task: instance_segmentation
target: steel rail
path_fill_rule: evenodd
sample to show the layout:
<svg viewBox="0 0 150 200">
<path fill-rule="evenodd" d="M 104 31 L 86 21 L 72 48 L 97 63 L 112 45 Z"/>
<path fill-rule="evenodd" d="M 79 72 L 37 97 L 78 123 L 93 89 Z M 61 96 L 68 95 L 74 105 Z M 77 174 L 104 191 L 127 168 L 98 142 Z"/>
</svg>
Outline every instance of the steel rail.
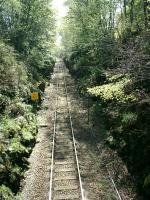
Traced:
<svg viewBox="0 0 150 200">
<path fill-rule="evenodd" d="M 54 160 L 54 156 L 55 144 L 56 128 L 57 117 L 57 113 L 58 99 L 58 79 L 56 79 L 56 102 L 54 116 L 54 129 L 53 140 L 52 145 L 53 143 L 52 150 L 51 156 L 52 154 L 51 163 L 51 167 L 50 176 L 50 180 L 49 195 L 49 200 L 52 200 L 52 191 L 53 177 Z"/>
<path fill-rule="evenodd" d="M 68 93 L 66 79 L 66 74 L 65 67 L 63 67 L 64 69 L 63 68 L 64 74 L 64 79 L 65 89 L 67 104 L 69 116 L 71 128 L 72 135 L 74 148 L 77 167 L 78 172 L 78 176 L 80 185 L 81 197 L 82 200 L 85 200 L 83 186 L 82 187 L 81 175 L 80 171 L 78 158 L 76 145 L 74 133 L 73 124 L 71 114 L 70 105 L 69 107 Z"/>
<path fill-rule="evenodd" d="M 116 185 L 113 179 L 109 170 L 108 169 L 107 165 L 106 164 L 106 169 L 109 176 L 109 180 L 110 179 L 112 183 L 114 188 L 119 200 L 123 200 L 122 199 L 120 195 Z"/>
<path fill-rule="evenodd" d="M 108 174 L 108 176 L 111 182 L 117 196 L 119 200 L 123 200 L 122 199 L 121 195 L 120 195 L 114 180 L 113 179 L 109 170 L 107 166 L 107 165 L 106 163 L 105 167 Z M 94 139 L 95 137 L 95 136 L 93 132 L 93 130 L 90 124 L 89 125 L 90 130 L 91 128 L 91 133 L 93 137 Z M 96 141 L 95 140 L 96 147 L 98 151 L 99 153 L 100 151 L 100 150 L 98 146 Z"/>
</svg>

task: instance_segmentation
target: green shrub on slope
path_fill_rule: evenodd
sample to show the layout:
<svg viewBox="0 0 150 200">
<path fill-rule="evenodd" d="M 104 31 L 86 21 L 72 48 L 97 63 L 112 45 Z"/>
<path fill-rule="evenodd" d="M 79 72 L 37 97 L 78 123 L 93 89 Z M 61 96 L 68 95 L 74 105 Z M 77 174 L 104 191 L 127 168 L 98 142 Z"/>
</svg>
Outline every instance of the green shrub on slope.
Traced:
<svg viewBox="0 0 150 200">
<path fill-rule="evenodd" d="M 90 94 L 100 98 L 103 102 L 115 102 L 113 101 L 120 103 L 135 102 L 137 99 L 134 93 L 126 94 L 125 89 L 125 88 L 131 81 L 131 80 L 127 78 L 122 78 L 124 79 L 117 81 L 119 82 L 105 84 L 91 88 L 88 88 L 88 91 Z"/>
<path fill-rule="evenodd" d="M 0 184 L 2 184 L 10 188 L 13 193 L 17 193 L 20 186 L 21 179 L 22 179 L 25 171 L 28 167 L 28 164 L 27 159 L 29 156 L 36 141 L 37 128 L 36 124 L 36 120 L 35 116 L 31 113 L 30 108 L 31 107 L 24 104 L 18 103 L 18 111 L 16 110 L 17 115 L 16 115 L 11 118 L 8 116 L 3 119 L 2 120 L 1 132 L 0 145 Z M 10 110 L 13 109 L 11 105 Z M 5 193 L 5 190 L 2 192 Z"/>
<path fill-rule="evenodd" d="M 14 50 L 11 46 L 4 44 L 0 39 L 0 94 L 3 95 L 10 96 L 8 97 L 13 98 L 23 90 L 25 90 L 25 87 L 27 83 L 27 70 L 25 66 L 22 62 L 17 61 L 17 55 Z"/>
<path fill-rule="evenodd" d="M 14 194 L 12 192 L 9 188 L 4 185 L 3 185 L 1 186 L 0 187 L 0 196 L 2 200 L 15 200 Z"/>
</svg>

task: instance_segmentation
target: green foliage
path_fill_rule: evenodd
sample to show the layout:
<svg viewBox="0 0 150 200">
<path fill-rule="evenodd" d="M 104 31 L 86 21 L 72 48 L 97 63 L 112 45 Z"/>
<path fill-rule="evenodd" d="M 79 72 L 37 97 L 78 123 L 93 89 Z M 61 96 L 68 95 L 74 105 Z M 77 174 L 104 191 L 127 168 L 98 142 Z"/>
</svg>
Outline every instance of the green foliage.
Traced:
<svg viewBox="0 0 150 200">
<path fill-rule="evenodd" d="M 90 109 L 91 115 L 95 116 L 94 115 L 97 117 L 99 117 L 103 116 L 103 108 L 101 104 L 99 103 L 95 103 L 95 105 L 94 103 Z"/>
<path fill-rule="evenodd" d="M 17 56 L 13 48 L 5 44 L 1 41 L 0 42 L 0 93 L 1 95 L 5 95 L 11 98 L 15 97 L 18 94 L 23 90 L 25 90 L 25 87 L 27 83 L 27 70 L 24 64 L 18 61 L 17 60 Z"/>
<path fill-rule="evenodd" d="M 124 78 L 126 77 L 122 74 L 118 74 L 111 76 L 108 74 L 106 75 L 108 80 L 110 83 L 114 83 L 118 82 L 118 81 L 123 79 Z"/>
<path fill-rule="evenodd" d="M 15 101 L 16 102 L 11 103 L 8 107 L 7 110 L 7 114 L 12 118 L 21 116 L 26 114 L 30 112 L 32 112 L 32 107 L 31 105 L 27 105 L 27 104 Z"/>
<path fill-rule="evenodd" d="M 150 175 L 146 177 L 144 181 L 143 187 L 147 194 L 150 195 Z"/>
<path fill-rule="evenodd" d="M 2 112 L 5 111 L 6 107 L 10 105 L 10 98 L 8 96 L 0 94 L 0 113 L 4 113 Z"/>
<path fill-rule="evenodd" d="M 121 121 L 124 126 L 129 125 L 127 126 L 134 124 L 137 120 L 137 114 L 132 112 L 127 112 L 129 113 L 123 113 L 122 118 L 122 120 Z"/>
<path fill-rule="evenodd" d="M 137 101 L 137 99 L 133 92 L 133 94 L 126 94 L 124 89 L 127 84 L 132 80 L 125 78 L 117 82 L 113 83 L 103 84 L 102 86 L 98 86 L 93 88 L 88 88 L 88 92 L 93 95 L 100 98 L 105 102 L 111 102 L 113 101 L 121 103 L 133 102 Z M 115 79 L 113 78 L 112 78 L 111 81 Z"/>
<path fill-rule="evenodd" d="M 16 138 L 14 138 L 12 139 L 8 150 L 9 150 L 10 154 L 14 154 L 12 153 L 19 154 L 24 154 L 25 152 L 28 153 L 26 148 L 20 143 L 20 138 L 18 137 Z"/>
<path fill-rule="evenodd" d="M 19 125 L 19 123 L 18 125 L 14 119 L 9 119 L 5 118 L 2 123 L 3 125 L 3 134 L 5 138 L 12 138 L 16 135 L 15 134 L 19 132 L 21 128 Z"/>
<path fill-rule="evenodd" d="M 12 192 L 9 188 L 4 185 L 1 185 L 0 188 L 0 195 L 1 199 L 8 200 L 15 200 L 14 194 Z"/>
<path fill-rule="evenodd" d="M 127 39 L 125 38 L 133 37 L 138 34 L 144 30 L 144 31 L 149 28 L 148 20 L 149 16 L 148 12 L 149 8 L 149 4 L 148 1 L 145 1 L 136 0 L 132 1 L 126 1 L 123 6 L 124 6 L 123 15 L 121 15 L 119 16 L 120 20 L 119 25 L 118 23 L 120 34 L 122 34 L 125 40 Z M 122 4 L 121 2 L 120 4 Z"/>
<path fill-rule="evenodd" d="M 24 130 L 22 133 L 22 138 L 24 141 L 25 143 L 26 141 L 31 142 L 34 138 L 34 137 L 31 132 L 27 131 Z"/>
<path fill-rule="evenodd" d="M 94 85 L 95 86 L 101 84 L 102 84 L 106 81 L 106 77 L 103 70 L 102 69 L 98 67 L 93 67 L 95 68 L 91 68 L 90 71 L 90 76 L 88 77 L 89 81 L 89 84 L 87 85 L 92 86 Z"/>
<path fill-rule="evenodd" d="M 67 58 L 68 57 L 75 53 L 73 52 L 78 52 L 74 58 L 74 64 L 77 61 L 80 67 L 89 65 L 87 66 L 97 67 L 97 62 L 100 67 L 107 68 L 116 65 L 117 61 L 118 48 L 117 43 L 113 35 L 113 29 L 114 25 L 112 16 L 112 12 L 115 12 L 117 7 L 117 1 L 114 6 L 111 1 L 107 1 L 103 0 L 95 1 L 81 2 L 74 0 L 70 0 L 72 1 L 68 1 L 69 13 L 65 20 L 65 24 L 62 31 L 63 39 L 63 44 L 65 48 Z M 84 65 L 83 63 L 84 60 Z"/>
<path fill-rule="evenodd" d="M 17 57 L 19 57 L 25 64 L 16 61 L 16 56 L 14 52 L 13 48 L 0 42 L 1 49 L 0 56 L 0 63 L 2 62 L 3 65 L 0 69 L 2 73 L 1 76 L 6 73 L 6 78 L 10 84 L 7 86 L 4 81 L 3 87 L 5 86 L 4 90 L 8 92 L 10 86 L 12 86 L 12 90 L 11 94 L 14 96 L 16 89 L 15 83 L 18 84 L 18 77 L 20 82 L 26 77 L 28 71 L 33 79 L 39 80 L 41 76 L 45 76 L 45 72 L 50 73 L 54 64 L 54 63 L 51 57 L 51 52 L 52 46 L 54 42 L 55 28 L 55 23 L 52 10 L 50 4 L 52 0 L 44 0 L 46 1 L 38 0 L 36 1 L 32 0 L 26 2 L 22 0 L 7 0 L 0 2 L 0 29 L 1 37 L 9 44 L 13 44 L 14 48 L 18 53 Z M 44 67 L 47 70 L 39 70 Z M 11 84 L 13 80 L 14 85 Z M 17 71 L 19 73 L 13 73 Z M 47 65 L 48 61 L 50 63 Z M 25 71 L 27 72 L 23 71 L 23 67 Z M 49 79 L 49 73 L 48 75 Z"/>
<path fill-rule="evenodd" d="M 53 58 L 47 54 L 49 54 L 49 52 L 44 52 L 38 50 L 40 49 L 36 48 L 35 48 L 31 50 L 31 52 L 28 57 L 27 62 L 30 67 L 29 70 L 33 76 L 34 79 L 38 81 L 42 80 L 43 79 L 48 79 L 50 78 L 50 74 L 53 70 L 54 64 L 55 64 Z"/>
<path fill-rule="evenodd" d="M 14 107 L 16 108 L 15 113 L 18 113 L 6 117 L 2 119 L 0 146 L 0 184 L 4 184 L 8 186 L 15 193 L 17 192 L 20 186 L 20 182 L 23 177 L 24 173 L 27 168 L 28 164 L 27 159 L 31 152 L 36 140 L 37 129 L 35 116 L 31 113 L 32 107 L 25 104 L 18 102 L 20 103 L 15 103 L 15 105 L 11 106 L 7 109 L 14 112 Z M 9 110 L 8 113 L 9 115 Z"/>
</svg>

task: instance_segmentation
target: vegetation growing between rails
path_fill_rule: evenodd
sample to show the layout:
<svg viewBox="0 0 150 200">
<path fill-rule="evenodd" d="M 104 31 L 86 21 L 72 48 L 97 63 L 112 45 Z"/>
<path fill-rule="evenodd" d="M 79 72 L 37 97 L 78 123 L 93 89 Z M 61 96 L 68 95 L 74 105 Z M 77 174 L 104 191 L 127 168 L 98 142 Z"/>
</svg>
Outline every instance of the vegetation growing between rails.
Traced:
<svg viewBox="0 0 150 200">
<path fill-rule="evenodd" d="M 69 0 L 67 4 L 69 8 L 69 12 L 64 22 L 64 26 L 61 31 L 63 36 L 63 45 L 65 49 L 64 60 L 71 73 L 75 78 L 78 84 L 78 88 L 81 94 L 85 95 L 89 94 L 93 100 L 92 110 L 98 118 L 102 118 L 107 129 L 105 139 L 107 145 L 116 150 L 123 160 L 137 185 L 137 190 L 144 199 L 150 199 L 150 158 L 149 156 L 150 150 L 149 146 L 150 142 L 150 137 L 149 133 L 150 129 L 149 121 L 150 117 L 150 69 L 149 64 L 150 42 L 150 26 L 149 22 L 150 2 L 145 0 L 141 1 L 137 0 L 124 1 L 100 0 L 91 0 L 87 1 Z"/>
<path fill-rule="evenodd" d="M 55 24 L 54 23 L 54 15 L 50 5 L 51 1 L 49 0 L 32 0 L 28 1 L 20 0 L 6 0 L 4 1 L 0 1 L 0 198 L 5 199 L 15 199 L 15 196 L 19 190 L 21 181 L 24 176 L 24 172 L 28 169 L 29 165 L 27 159 L 31 153 L 36 141 L 37 127 L 36 117 L 34 113 L 35 108 L 30 99 L 31 91 L 34 91 L 39 83 L 44 83 L 49 79 L 55 63 L 51 53 L 54 41 Z"/>
</svg>

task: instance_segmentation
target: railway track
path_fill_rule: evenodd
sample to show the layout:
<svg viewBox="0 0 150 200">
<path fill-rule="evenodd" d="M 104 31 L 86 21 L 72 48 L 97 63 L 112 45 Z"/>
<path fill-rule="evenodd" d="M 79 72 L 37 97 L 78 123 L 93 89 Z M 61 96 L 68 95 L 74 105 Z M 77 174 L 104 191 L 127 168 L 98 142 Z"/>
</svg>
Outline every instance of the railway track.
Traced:
<svg viewBox="0 0 150 200">
<path fill-rule="evenodd" d="M 76 144 L 74 136 L 73 126 L 70 108 L 68 98 L 66 78 L 65 67 L 62 63 L 58 63 L 55 68 L 55 72 L 54 83 L 56 87 L 56 101 L 54 117 L 54 129 L 53 140 L 51 170 L 50 177 L 50 181 L 49 200 L 59 200 L 84 199 L 84 194 L 82 186 L 81 178 L 80 174 L 79 163 L 77 153 Z"/>
</svg>

